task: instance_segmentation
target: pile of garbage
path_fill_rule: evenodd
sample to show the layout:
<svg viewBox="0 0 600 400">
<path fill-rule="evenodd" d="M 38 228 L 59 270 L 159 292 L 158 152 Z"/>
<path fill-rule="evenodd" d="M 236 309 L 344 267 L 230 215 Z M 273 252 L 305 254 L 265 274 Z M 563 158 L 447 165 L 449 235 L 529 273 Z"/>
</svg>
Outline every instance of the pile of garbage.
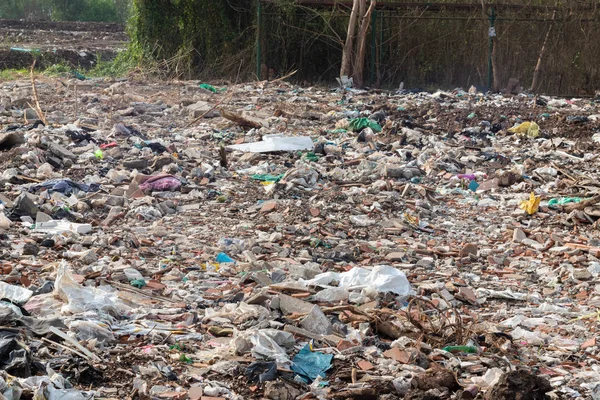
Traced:
<svg viewBox="0 0 600 400">
<path fill-rule="evenodd" d="M 280 81 L 218 87 L 195 81 L 161 83 L 97 80 L 61 83 L 50 79 L 38 81 L 33 93 L 30 80 L 0 83 L 0 273 L 0 354 L 0 392 L 5 399 L 365 399 L 525 399 L 600 398 L 600 356 L 596 339 L 600 300 L 600 184 L 597 159 L 600 136 L 600 112 L 594 100 L 487 94 L 457 89 L 445 92 L 371 91 L 346 88 L 302 88 Z"/>
</svg>

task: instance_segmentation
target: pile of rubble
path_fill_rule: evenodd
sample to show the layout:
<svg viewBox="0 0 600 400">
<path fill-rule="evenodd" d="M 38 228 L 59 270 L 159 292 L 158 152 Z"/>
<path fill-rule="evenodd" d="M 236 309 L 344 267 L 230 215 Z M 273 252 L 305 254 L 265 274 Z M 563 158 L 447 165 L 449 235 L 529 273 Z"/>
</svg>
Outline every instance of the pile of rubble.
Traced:
<svg viewBox="0 0 600 400">
<path fill-rule="evenodd" d="M 480 94 L 473 90 L 430 93 L 365 91 L 335 88 L 301 88 L 282 82 L 216 86 L 195 82 L 153 83 L 95 80 L 74 83 L 40 78 L 34 95 L 30 80 L 0 84 L 0 186 L 1 293 L 0 392 L 5 399 L 378 399 L 525 399 L 600 398 L 600 368 L 596 338 L 600 300 L 600 237 L 596 230 L 600 214 L 600 184 L 596 150 L 600 137 L 598 108 L 592 100 Z"/>
</svg>

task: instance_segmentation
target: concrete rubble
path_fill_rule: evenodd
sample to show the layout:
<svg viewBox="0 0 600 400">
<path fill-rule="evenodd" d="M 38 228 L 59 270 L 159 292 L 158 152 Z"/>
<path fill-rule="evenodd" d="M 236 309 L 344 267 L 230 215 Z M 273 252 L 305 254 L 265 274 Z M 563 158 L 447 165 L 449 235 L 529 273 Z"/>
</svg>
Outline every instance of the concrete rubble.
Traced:
<svg viewBox="0 0 600 400">
<path fill-rule="evenodd" d="M 222 85 L 215 92 L 200 87 L 200 82 L 155 82 L 88 80 L 75 92 L 75 83 L 42 78 L 36 84 L 43 116 L 18 99 L 31 92 L 30 80 L 0 83 L 0 208 L 0 315 L 0 397 L 4 399 L 494 399 L 600 399 L 600 353 L 596 338 L 600 301 L 600 189 L 598 155 L 600 127 L 598 104 L 590 99 L 495 95 L 459 90 L 434 92 L 376 91 L 322 87 L 303 88 L 283 82 Z"/>
</svg>

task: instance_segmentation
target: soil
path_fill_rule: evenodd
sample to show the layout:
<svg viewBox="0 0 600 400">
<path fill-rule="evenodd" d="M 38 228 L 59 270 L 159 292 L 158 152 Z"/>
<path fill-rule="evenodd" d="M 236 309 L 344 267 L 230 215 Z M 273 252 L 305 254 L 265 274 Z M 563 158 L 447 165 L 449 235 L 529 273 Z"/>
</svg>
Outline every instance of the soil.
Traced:
<svg viewBox="0 0 600 400">
<path fill-rule="evenodd" d="M 97 59 L 108 60 L 114 58 L 119 50 L 126 47 L 128 40 L 124 26 L 119 24 L 100 23 L 33 21 L 0 20 L 0 69 L 17 68 L 29 68 L 36 57 L 38 68 L 44 68 L 57 63 L 65 63 L 74 67 L 86 69 L 92 67 Z"/>
</svg>

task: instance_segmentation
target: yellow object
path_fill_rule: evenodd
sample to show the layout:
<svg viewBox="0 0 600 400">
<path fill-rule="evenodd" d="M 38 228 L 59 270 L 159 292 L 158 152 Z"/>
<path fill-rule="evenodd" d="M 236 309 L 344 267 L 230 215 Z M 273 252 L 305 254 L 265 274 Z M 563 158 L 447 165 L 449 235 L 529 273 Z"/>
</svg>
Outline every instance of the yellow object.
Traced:
<svg viewBox="0 0 600 400">
<path fill-rule="evenodd" d="M 515 127 L 508 129 L 508 132 L 516 134 L 519 136 L 527 136 L 531 138 L 535 138 L 539 136 L 539 125 L 535 122 L 526 121 Z"/>
<path fill-rule="evenodd" d="M 531 191 L 529 200 L 525 200 L 520 204 L 520 208 L 524 210 L 530 215 L 531 215 L 535 214 L 538 210 L 541 199 L 541 197 L 536 195 L 532 192 Z"/>
</svg>

